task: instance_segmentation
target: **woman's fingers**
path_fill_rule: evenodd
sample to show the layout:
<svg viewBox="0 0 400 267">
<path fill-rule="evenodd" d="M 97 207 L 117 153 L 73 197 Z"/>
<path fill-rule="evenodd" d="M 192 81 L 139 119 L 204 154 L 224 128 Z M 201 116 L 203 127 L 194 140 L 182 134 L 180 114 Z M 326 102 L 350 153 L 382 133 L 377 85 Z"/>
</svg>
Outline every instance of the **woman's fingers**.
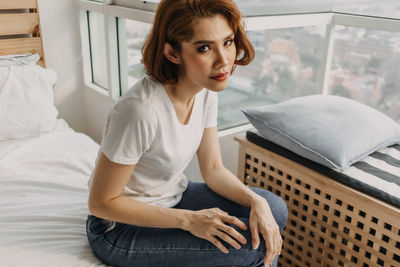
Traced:
<svg viewBox="0 0 400 267">
<path fill-rule="evenodd" d="M 235 225 L 241 229 L 242 230 L 246 231 L 247 229 L 247 225 L 236 217 L 234 216 L 227 216 L 221 220 L 225 223 L 226 223 Z M 225 232 L 225 229 L 231 229 L 235 232 L 232 232 L 232 236 L 233 236 L 243 244 L 244 244 L 248 241 L 242 235 L 237 232 L 234 228 L 227 226 L 223 229 Z M 226 232 L 229 234 L 231 234 L 231 232 Z M 228 228 L 226 227 L 230 227 Z"/>
<path fill-rule="evenodd" d="M 279 231 L 278 227 L 271 226 L 267 227 L 263 226 L 260 229 L 257 220 L 250 220 L 250 228 L 252 236 L 252 243 L 253 249 L 257 249 L 260 244 L 260 232 L 265 240 L 266 249 L 266 256 L 264 260 L 265 265 L 267 266 L 272 263 L 275 258 L 276 257 L 281 254 L 282 244 L 282 238 Z M 240 245 L 237 241 L 241 242 L 243 245 L 247 242 L 246 238 L 242 235 L 234 228 L 224 223 L 233 224 L 237 226 L 243 230 L 247 230 L 247 225 L 234 216 L 231 216 L 223 211 L 219 213 L 220 215 L 221 224 L 218 228 L 218 232 L 214 235 L 217 236 L 223 240 L 237 249 L 240 249 Z M 222 245 L 221 251 L 228 254 L 228 250 L 216 239 L 214 239 Z"/>
<path fill-rule="evenodd" d="M 224 253 L 229 253 L 229 251 L 223 244 L 222 240 L 237 249 L 241 249 L 241 244 L 247 244 L 247 239 L 237 230 L 232 225 L 236 226 L 240 229 L 244 231 L 248 229 L 247 225 L 236 217 L 235 216 L 231 216 L 226 212 L 218 208 L 209 209 L 197 211 L 201 215 L 195 218 L 199 219 L 195 224 L 199 223 L 196 227 L 193 226 L 191 232 L 193 235 L 204 238 L 208 240 L 213 243 L 216 247 Z M 260 241 L 258 237 L 257 248 Z M 257 232 L 257 238 L 258 236 L 258 229 Z"/>
<path fill-rule="evenodd" d="M 209 241 L 212 243 L 219 249 L 224 253 L 227 253 L 225 254 L 229 253 L 229 251 L 218 239 L 213 236 L 212 236 Z"/>
<path fill-rule="evenodd" d="M 261 231 L 265 241 L 267 250 L 266 252 L 266 256 L 264 260 L 265 265 L 272 264 L 272 263 L 276 256 L 280 255 L 280 253 L 282 246 L 282 239 L 278 228 L 277 230 L 265 231 L 267 230 Z"/>
<path fill-rule="evenodd" d="M 219 230 L 214 234 L 226 242 L 234 247 L 234 248 L 239 249 L 241 248 L 241 245 L 229 235 L 222 231 Z"/>
<path fill-rule="evenodd" d="M 223 231 L 225 233 L 239 241 L 240 243 L 245 244 L 247 243 L 247 241 L 245 237 L 234 229 L 233 227 L 224 224 L 223 223 L 219 229 Z M 237 247 L 235 246 L 234 246 L 235 248 Z"/>
<path fill-rule="evenodd" d="M 282 249 L 282 245 L 283 241 L 281 236 L 279 233 L 279 250 L 278 255 L 281 255 Z"/>
<path fill-rule="evenodd" d="M 280 236 L 280 234 L 276 235 L 275 236 L 275 245 L 276 243 L 275 253 L 271 260 L 271 264 L 272 262 L 275 258 L 275 257 L 279 256 L 281 247 Z"/>
<path fill-rule="evenodd" d="M 236 217 L 234 216 L 230 216 L 227 212 L 220 210 L 221 217 L 220 218 L 220 223 L 217 227 L 217 231 L 214 234 L 235 248 L 240 250 L 241 246 L 237 241 L 238 241 L 243 244 L 246 244 L 247 242 L 246 238 L 241 234 L 234 228 L 224 223 L 232 224 L 238 226 L 240 229 L 247 230 L 247 227 L 245 223 L 241 221 Z"/>
<path fill-rule="evenodd" d="M 245 223 L 240 220 L 236 217 L 234 216 L 230 216 L 229 213 L 225 212 L 226 211 L 221 210 L 218 208 L 215 209 L 220 213 L 222 221 L 228 223 L 233 224 L 237 226 L 241 229 L 243 230 L 247 230 L 247 227 Z"/>
<path fill-rule="evenodd" d="M 276 245 L 273 239 L 274 239 L 271 235 L 265 234 L 263 232 L 263 236 L 266 243 L 266 256 L 264 260 L 264 265 L 268 266 L 268 265 L 272 263 L 272 261 L 275 257 L 276 251 Z"/>
<path fill-rule="evenodd" d="M 241 229 L 245 231 L 247 230 L 247 225 L 236 217 L 233 216 L 229 216 L 229 220 L 228 222 L 237 226 Z"/>
<path fill-rule="evenodd" d="M 252 242 L 253 248 L 254 250 L 258 248 L 260 241 L 258 227 L 257 222 L 253 220 L 251 220 L 250 223 L 251 232 L 252 236 Z"/>
</svg>

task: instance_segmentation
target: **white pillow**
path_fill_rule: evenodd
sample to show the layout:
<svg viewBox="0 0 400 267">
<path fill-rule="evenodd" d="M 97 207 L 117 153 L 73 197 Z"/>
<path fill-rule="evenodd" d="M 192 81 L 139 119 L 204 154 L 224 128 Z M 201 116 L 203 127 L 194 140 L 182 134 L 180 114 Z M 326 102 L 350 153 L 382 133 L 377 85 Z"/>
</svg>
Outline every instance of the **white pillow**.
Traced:
<svg viewBox="0 0 400 267">
<path fill-rule="evenodd" d="M 50 132 L 55 128 L 58 112 L 54 106 L 53 93 L 52 89 L 57 80 L 56 73 L 52 70 L 43 68 L 37 65 L 20 65 L 4 67 L 0 67 L 0 141 L 37 136 L 43 133 Z"/>
<path fill-rule="evenodd" d="M 8 55 L 4 56 L 0 56 L 0 67 L 5 66 L 28 65 L 27 64 L 33 65 L 37 63 L 39 61 L 40 57 L 38 54 L 33 54 L 27 53 L 29 54 Z"/>
<path fill-rule="evenodd" d="M 299 155 L 328 167 L 338 169 L 342 171 L 366 156 L 381 148 L 400 142 L 400 125 L 384 114 L 366 105 L 344 97 L 329 95 L 312 95 L 295 98 L 276 104 L 244 109 L 241 110 L 264 138 L 289 150 Z"/>
</svg>

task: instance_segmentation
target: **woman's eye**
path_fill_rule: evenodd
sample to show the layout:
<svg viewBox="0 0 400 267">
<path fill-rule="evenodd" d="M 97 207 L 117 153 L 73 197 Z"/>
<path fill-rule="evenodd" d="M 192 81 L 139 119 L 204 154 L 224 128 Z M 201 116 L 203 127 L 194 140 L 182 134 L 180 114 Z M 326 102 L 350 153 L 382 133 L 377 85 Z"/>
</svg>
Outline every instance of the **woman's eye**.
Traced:
<svg viewBox="0 0 400 267">
<path fill-rule="evenodd" d="M 228 39 L 225 43 L 226 46 L 230 46 L 233 42 L 233 41 L 231 38 L 229 41 Z"/>
<path fill-rule="evenodd" d="M 198 51 L 198 52 L 202 53 L 206 52 L 210 50 L 209 46 L 202 46 L 197 49 Z"/>
</svg>

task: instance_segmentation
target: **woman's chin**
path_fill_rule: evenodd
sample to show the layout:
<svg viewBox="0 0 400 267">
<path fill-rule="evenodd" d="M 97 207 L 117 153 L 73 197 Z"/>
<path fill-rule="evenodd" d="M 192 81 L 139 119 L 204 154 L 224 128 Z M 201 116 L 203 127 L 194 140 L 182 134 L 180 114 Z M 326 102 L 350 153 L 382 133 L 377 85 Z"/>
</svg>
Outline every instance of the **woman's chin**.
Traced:
<svg viewBox="0 0 400 267">
<path fill-rule="evenodd" d="M 214 83 L 211 85 L 210 85 L 207 87 L 206 88 L 211 91 L 218 92 L 225 90 L 228 86 L 228 81 L 229 81 L 228 79 L 222 82 Z"/>
</svg>

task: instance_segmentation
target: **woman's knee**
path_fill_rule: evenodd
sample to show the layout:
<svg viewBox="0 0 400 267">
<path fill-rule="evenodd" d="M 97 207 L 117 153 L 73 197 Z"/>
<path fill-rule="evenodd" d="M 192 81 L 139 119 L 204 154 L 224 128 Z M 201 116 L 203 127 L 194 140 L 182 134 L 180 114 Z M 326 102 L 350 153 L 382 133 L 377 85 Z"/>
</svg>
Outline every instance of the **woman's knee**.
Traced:
<svg viewBox="0 0 400 267">
<path fill-rule="evenodd" d="M 288 216 L 288 209 L 286 204 L 282 198 L 271 192 L 264 189 L 252 187 L 250 187 L 253 191 L 265 199 L 266 199 L 269 205 L 274 218 L 278 225 L 280 229 L 280 231 L 282 231 L 286 224 Z"/>
</svg>

